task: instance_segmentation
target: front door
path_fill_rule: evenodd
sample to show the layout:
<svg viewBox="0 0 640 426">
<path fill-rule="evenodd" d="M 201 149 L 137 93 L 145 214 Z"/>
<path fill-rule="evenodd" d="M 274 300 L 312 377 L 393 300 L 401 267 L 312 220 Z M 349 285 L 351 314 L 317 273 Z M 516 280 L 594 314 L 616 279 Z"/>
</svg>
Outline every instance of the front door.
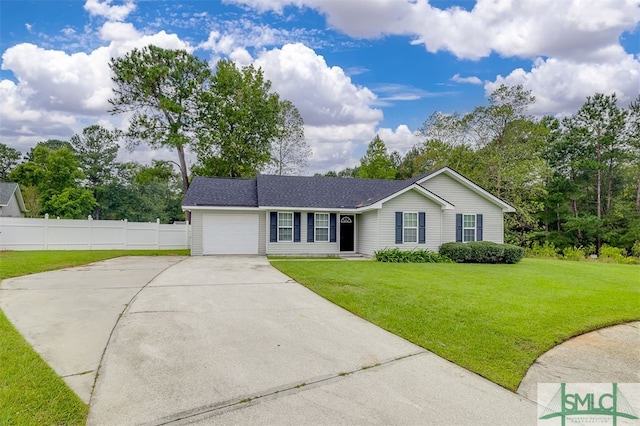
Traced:
<svg viewBox="0 0 640 426">
<path fill-rule="evenodd" d="M 354 233 L 355 229 L 354 224 L 355 220 L 353 215 L 340 215 L 340 251 L 354 251 Z"/>
</svg>

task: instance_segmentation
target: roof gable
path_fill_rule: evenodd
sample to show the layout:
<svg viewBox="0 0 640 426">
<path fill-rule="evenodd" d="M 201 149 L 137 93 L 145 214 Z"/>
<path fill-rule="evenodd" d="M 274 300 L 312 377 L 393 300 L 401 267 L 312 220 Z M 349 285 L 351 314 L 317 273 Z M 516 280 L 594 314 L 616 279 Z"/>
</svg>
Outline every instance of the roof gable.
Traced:
<svg viewBox="0 0 640 426">
<path fill-rule="evenodd" d="M 8 205 L 12 197 L 15 195 L 19 207 L 22 212 L 27 211 L 18 183 L 12 182 L 0 182 L 0 207 L 4 207 Z"/>
<path fill-rule="evenodd" d="M 447 166 L 424 175 L 420 176 L 416 182 L 417 184 L 421 184 L 441 174 L 445 174 L 457 182 L 486 199 L 500 207 L 501 207 L 504 212 L 516 212 L 515 208 L 503 200 L 497 197 L 467 178 Z"/>
</svg>

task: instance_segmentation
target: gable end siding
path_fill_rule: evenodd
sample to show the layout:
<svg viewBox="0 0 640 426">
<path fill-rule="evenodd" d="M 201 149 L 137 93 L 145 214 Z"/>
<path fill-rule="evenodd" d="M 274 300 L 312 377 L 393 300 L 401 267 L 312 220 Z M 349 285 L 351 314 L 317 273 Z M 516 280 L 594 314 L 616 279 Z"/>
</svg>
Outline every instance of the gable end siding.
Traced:
<svg viewBox="0 0 640 426">
<path fill-rule="evenodd" d="M 412 190 L 404 193 L 384 203 L 382 209 L 378 211 L 379 223 L 378 229 L 379 235 L 379 239 L 377 249 L 391 248 L 396 247 L 402 250 L 422 249 L 437 250 L 441 244 L 440 238 L 441 234 L 441 207 L 434 202 L 428 199 L 416 191 Z M 426 225 L 425 230 L 426 236 L 426 240 L 425 244 L 415 243 L 410 243 L 396 244 L 396 212 L 425 212 L 426 216 Z"/>
<path fill-rule="evenodd" d="M 456 214 L 483 214 L 482 239 L 485 241 L 490 241 L 498 243 L 504 243 L 504 234 L 503 213 L 500 207 L 474 192 L 443 173 L 422 183 L 422 186 L 442 197 L 454 205 L 456 209 L 450 210 L 446 210 L 442 212 L 442 234 L 443 242 L 456 242 Z"/>
</svg>

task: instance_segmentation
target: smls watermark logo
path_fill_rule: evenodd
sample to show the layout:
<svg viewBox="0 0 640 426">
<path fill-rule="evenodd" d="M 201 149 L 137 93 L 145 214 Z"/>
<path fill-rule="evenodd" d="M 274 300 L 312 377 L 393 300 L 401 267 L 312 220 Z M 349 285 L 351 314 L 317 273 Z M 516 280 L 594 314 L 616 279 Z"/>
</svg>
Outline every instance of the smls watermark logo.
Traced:
<svg viewBox="0 0 640 426">
<path fill-rule="evenodd" d="M 615 426 L 630 425 L 640 426 L 640 420 L 637 413 L 640 409 L 640 384 L 630 383 L 560 383 L 539 383 L 538 388 L 538 426 L 573 425 L 611 425 Z"/>
</svg>

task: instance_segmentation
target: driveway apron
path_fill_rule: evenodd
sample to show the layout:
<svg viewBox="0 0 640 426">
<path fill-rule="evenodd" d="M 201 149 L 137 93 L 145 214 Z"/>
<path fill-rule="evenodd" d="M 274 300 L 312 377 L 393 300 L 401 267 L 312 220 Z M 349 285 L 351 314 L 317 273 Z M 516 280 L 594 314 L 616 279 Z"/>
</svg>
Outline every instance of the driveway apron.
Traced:
<svg viewBox="0 0 640 426">
<path fill-rule="evenodd" d="M 98 366 L 114 326 L 123 310 L 140 289 L 165 269 L 185 258 L 183 257 L 121 257 L 83 266 L 2 280 L 0 291 L 0 307 L 7 317 L 30 344 L 84 402 L 89 402 Z"/>
<path fill-rule="evenodd" d="M 122 315 L 105 352 L 91 400 L 88 425 L 182 424 L 536 424 L 536 407 L 534 403 L 438 357 L 330 303 L 271 267 L 265 257 L 251 256 L 190 257 L 161 273 L 138 294 Z"/>
</svg>

